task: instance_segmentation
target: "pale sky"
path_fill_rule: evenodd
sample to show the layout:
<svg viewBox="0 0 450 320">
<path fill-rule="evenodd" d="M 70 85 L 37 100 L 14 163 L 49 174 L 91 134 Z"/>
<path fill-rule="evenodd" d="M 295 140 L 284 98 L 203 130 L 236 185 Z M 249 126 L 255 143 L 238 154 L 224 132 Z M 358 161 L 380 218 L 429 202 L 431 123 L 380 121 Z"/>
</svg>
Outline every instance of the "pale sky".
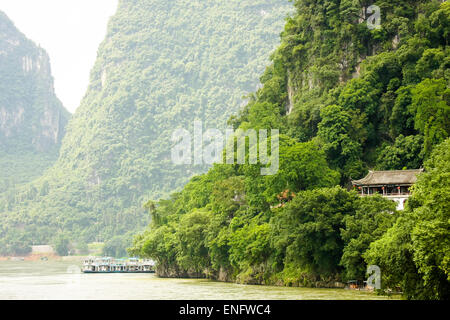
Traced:
<svg viewBox="0 0 450 320">
<path fill-rule="evenodd" d="M 105 37 L 109 18 L 116 12 L 118 0 L 0 0 L 0 8 L 14 23 L 19 30 L 28 38 L 38 44 L 48 52 L 51 60 L 52 73 L 55 79 L 55 89 L 57 95 L 67 109 L 73 113 L 78 106 L 87 89 L 90 71 L 94 64 L 96 58 L 98 46 Z"/>
</svg>

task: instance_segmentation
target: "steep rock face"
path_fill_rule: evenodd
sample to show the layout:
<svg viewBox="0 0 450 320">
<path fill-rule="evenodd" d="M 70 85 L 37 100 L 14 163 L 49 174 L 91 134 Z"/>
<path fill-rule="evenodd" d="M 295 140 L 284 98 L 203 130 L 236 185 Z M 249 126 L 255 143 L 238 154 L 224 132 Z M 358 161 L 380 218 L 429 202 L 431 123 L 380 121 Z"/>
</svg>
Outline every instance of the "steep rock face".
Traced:
<svg viewBox="0 0 450 320">
<path fill-rule="evenodd" d="M 54 90 L 49 58 L 46 52 L 24 36 L 4 13 L 0 11 L 0 168 L 0 193 L 12 190 L 16 184 L 28 182 L 40 175 L 56 161 L 61 143 L 70 114 L 66 111 L 56 96 Z"/>
<path fill-rule="evenodd" d="M 150 0 L 121 0 L 116 14 L 110 21 L 106 38 L 99 48 L 97 62 L 92 70 L 89 88 L 82 102 L 67 127 L 67 133 L 63 140 L 59 160 L 45 176 L 34 184 L 39 189 L 48 183 L 47 191 L 31 199 L 26 190 L 22 191 L 24 201 L 6 201 L 9 212 L 36 213 L 32 228 L 33 236 L 41 242 L 47 241 L 54 235 L 49 230 L 66 232 L 85 241 L 103 240 L 132 231 L 147 224 L 148 218 L 141 205 L 150 198 L 159 198 L 184 185 L 192 175 L 206 171 L 207 166 L 175 166 L 171 160 L 171 135 L 178 127 L 192 131 L 194 120 L 202 120 L 205 128 L 224 129 L 228 118 L 237 112 L 242 104 L 242 96 L 256 89 L 260 75 L 269 63 L 269 55 L 277 46 L 286 15 L 294 8 L 288 0 L 249 0 L 211 1 L 189 0 L 164 1 Z"/>
<path fill-rule="evenodd" d="M 55 95 L 54 91 L 49 58 L 47 54 L 42 48 L 38 47 L 17 30 L 14 25 L 4 13 L 0 12 L 0 151 L 7 153 L 13 153 L 27 151 L 47 152 L 60 144 L 69 115 Z"/>
</svg>

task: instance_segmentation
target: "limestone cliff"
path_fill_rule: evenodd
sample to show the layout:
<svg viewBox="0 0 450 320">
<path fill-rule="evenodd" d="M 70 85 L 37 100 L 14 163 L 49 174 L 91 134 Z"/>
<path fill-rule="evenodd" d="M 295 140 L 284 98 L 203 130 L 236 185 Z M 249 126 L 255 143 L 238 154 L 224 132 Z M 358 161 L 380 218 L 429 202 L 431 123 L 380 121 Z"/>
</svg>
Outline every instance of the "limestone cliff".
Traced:
<svg viewBox="0 0 450 320">
<path fill-rule="evenodd" d="M 28 39 L 15 27 L 13 23 L 4 13 L 0 11 L 0 161 L 3 165 L 0 174 L 0 180 L 17 176 L 22 176 L 21 181 L 28 180 L 23 175 L 28 171 L 26 166 L 30 166 L 30 172 L 36 172 L 36 166 L 49 166 L 39 161 L 45 158 L 42 162 L 47 162 L 56 157 L 69 115 L 55 95 L 49 57 L 45 50 L 41 48 Z"/>
</svg>

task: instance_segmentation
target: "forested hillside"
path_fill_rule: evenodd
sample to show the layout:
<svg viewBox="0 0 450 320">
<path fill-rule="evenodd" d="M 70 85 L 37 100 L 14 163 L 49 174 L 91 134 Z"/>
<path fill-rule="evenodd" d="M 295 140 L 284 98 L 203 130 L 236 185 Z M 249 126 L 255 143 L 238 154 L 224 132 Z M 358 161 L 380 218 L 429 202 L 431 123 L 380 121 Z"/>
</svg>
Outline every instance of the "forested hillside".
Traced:
<svg viewBox="0 0 450 320">
<path fill-rule="evenodd" d="M 118 246 L 132 236 L 121 236 L 132 233 L 148 224 L 149 218 L 141 205 L 150 198 L 156 199 L 183 186 L 194 174 L 205 172 L 208 167 L 176 167 L 171 162 L 171 135 L 176 128 L 192 129 L 194 119 L 203 120 L 206 127 L 224 128 L 229 117 L 240 109 L 244 95 L 255 90 L 259 84 L 258 77 L 270 63 L 268 55 L 275 50 L 287 15 L 293 8 L 288 0 L 249 0 L 211 1 L 189 0 L 159 1 L 155 0 L 121 0 L 116 15 L 110 20 L 106 38 L 100 46 L 87 93 L 70 122 L 62 146 L 59 159 L 53 168 L 40 178 L 0 200 L 0 239 L 9 244 L 13 238 L 23 245 L 49 243 L 57 234 L 79 244 L 95 241 L 111 241 Z"/>
<path fill-rule="evenodd" d="M 56 161 L 60 145 L 69 116 L 69 114 L 55 95 L 53 85 L 53 79 L 51 74 L 49 58 L 46 52 L 24 36 L 14 25 L 4 13 L 0 11 L 0 193 L 13 190 L 16 185 L 30 181 L 38 176 Z"/>
<path fill-rule="evenodd" d="M 146 206 L 153 218 L 148 231 L 137 236 L 131 253 L 156 259 L 160 276 L 194 276 L 246 283 L 297 286 L 332 286 L 352 279 L 365 280 L 367 264 L 376 264 L 381 267 L 383 290 L 401 291 L 408 299 L 448 299 L 450 291 L 449 244 L 450 146 L 449 32 L 450 4 L 442 1 L 380 1 L 295 0 L 296 14 L 287 20 L 280 46 L 272 56 L 272 64 L 261 77 L 263 87 L 255 92 L 240 115 L 229 120 L 236 128 L 280 128 L 280 171 L 274 176 L 260 176 L 260 165 L 215 165 L 207 174 L 194 177 L 181 192 L 159 202 L 149 201 Z M 348 191 L 350 180 L 363 177 L 369 169 L 415 169 L 425 166 L 405 211 L 396 212 L 394 203 L 381 197 L 359 197 L 356 191 Z M 372 3 L 380 7 L 381 28 L 368 28 L 366 20 L 370 15 L 366 10 Z"/>
</svg>

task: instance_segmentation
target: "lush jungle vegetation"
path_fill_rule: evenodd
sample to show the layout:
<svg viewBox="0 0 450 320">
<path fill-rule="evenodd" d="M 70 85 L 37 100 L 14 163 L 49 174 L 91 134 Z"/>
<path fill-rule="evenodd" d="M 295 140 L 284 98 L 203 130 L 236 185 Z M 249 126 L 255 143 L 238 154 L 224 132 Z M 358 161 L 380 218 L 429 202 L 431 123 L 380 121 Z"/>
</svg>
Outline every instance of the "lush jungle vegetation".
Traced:
<svg viewBox="0 0 450 320">
<path fill-rule="evenodd" d="M 224 128 L 229 117 L 241 108 L 242 96 L 257 89 L 259 76 L 270 63 L 269 56 L 276 48 L 286 15 L 294 8 L 288 0 L 230 0 L 226 1 L 172 0 L 168 1 L 150 0 L 120 1 L 117 12 L 110 22 L 106 38 L 100 46 L 96 63 L 92 70 L 90 85 L 84 99 L 68 124 L 57 163 L 41 177 L 23 186 L 13 186 L 7 180 L 0 188 L 6 191 L 0 195 L 0 254 L 20 253 L 25 246 L 51 243 L 62 237 L 76 243 L 107 242 L 108 252 L 122 253 L 130 245 L 131 235 L 149 224 L 149 218 L 142 206 L 149 198 L 156 199 L 183 186 L 192 175 L 207 172 L 208 166 L 176 167 L 171 163 L 171 134 L 178 127 L 190 129 L 194 120 L 202 120 L 207 127 Z M 36 173 L 41 176 L 42 171 L 27 170 L 21 174 Z M 4 84 L 0 73 L 0 88 Z M 28 158 L 33 165 L 37 163 L 32 158 Z M 16 96 L 24 96 L 21 90 Z"/>
<path fill-rule="evenodd" d="M 171 277 L 185 276 L 202 277 L 253 284 L 275 284 L 291 286 L 332 286 L 351 279 L 366 280 L 366 265 L 375 264 L 381 267 L 383 291 L 401 291 L 407 299 L 448 299 L 450 295 L 450 198 L 450 111 L 449 34 L 450 3 L 440 1 L 374 1 L 381 8 L 382 22 L 380 29 L 369 29 L 364 22 L 362 13 L 373 1 L 331 0 L 295 0 L 296 13 L 287 20 L 279 48 L 271 57 L 272 63 L 261 77 L 262 87 L 249 97 L 249 102 L 239 115 L 228 122 L 236 128 L 280 128 L 280 171 L 274 176 L 260 176 L 260 165 L 216 165 L 205 174 L 192 178 L 182 191 L 172 194 L 167 200 L 149 201 L 145 206 L 153 219 L 147 231 L 137 236 L 130 253 L 157 260 L 159 275 Z M 414 169 L 424 167 L 405 210 L 396 212 L 394 203 L 378 196 L 361 198 L 349 186 L 350 179 L 362 178 L 369 169 Z"/>
</svg>

